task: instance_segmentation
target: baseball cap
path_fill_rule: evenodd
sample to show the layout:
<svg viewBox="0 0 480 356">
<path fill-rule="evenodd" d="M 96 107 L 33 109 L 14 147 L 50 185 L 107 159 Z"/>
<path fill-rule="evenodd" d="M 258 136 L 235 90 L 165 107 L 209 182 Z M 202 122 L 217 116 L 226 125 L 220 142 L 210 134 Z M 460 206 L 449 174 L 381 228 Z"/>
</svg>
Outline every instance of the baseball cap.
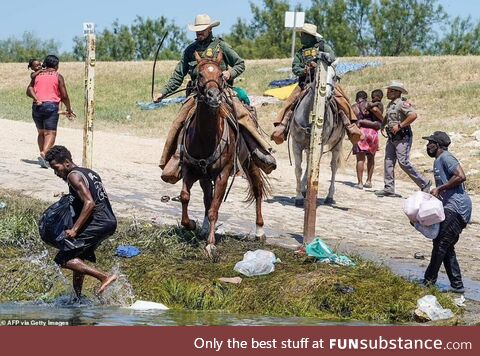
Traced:
<svg viewBox="0 0 480 356">
<path fill-rule="evenodd" d="M 450 137 L 445 132 L 441 131 L 435 131 L 434 133 L 429 136 L 421 137 L 426 140 L 435 142 L 441 146 L 443 147 L 447 147 L 450 145 L 451 141 Z"/>
</svg>

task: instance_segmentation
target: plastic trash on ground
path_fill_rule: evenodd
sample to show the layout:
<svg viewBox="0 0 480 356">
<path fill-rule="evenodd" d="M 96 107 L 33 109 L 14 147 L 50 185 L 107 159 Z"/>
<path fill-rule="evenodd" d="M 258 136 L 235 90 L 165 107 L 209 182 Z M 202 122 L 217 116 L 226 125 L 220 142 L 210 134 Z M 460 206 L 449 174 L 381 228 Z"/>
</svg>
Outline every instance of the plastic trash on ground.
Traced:
<svg viewBox="0 0 480 356">
<path fill-rule="evenodd" d="M 432 321 L 448 319 L 454 316 L 453 312 L 449 309 L 444 309 L 438 302 L 436 297 L 432 295 L 427 295 L 417 300 L 417 308 L 427 316 Z"/>
<path fill-rule="evenodd" d="M 3 202 L 0 202 L 0 209 L 3 209 L 7 207 L 7 204 Z"/>
<path fill-rule="evenodd" d="M 426 226 L 416 222 L 414 225 L 415 229 L 421 233 L 427 238 L 432 240 L 436 238 L 438 235 L 440 228 L 440 224 L 438 223 L 434 224 L 430 226 Z"/>
<path fill-rule="evenodd" d="M 355 266 L 354 262 L 350 260 L 347 256 L 339 255 L 334 254 L 332 250 L 328 247 L 324 241 L 319 238 L 315 238 L 311 243 L 306 246 L 306 252 L 308 256 L 314 257 L 318 260 L 323 263 L 332 263 L 344 266 Z"/>
<path fill-rule="evenodd" d="M 453 299 L 454 303 L 459 307 L 466 307 L 465 303 L 466 299 L 465 299 L 464 295 L 460 295 L 462 296 Z"/>
<path fill-rule="evenodd" d="M 274 271 L 275 269 L 274 263 L 276 262 L 276 258 L 274 254 L 270 251 L 262 250 L 258 250 L 254 251 L 249 251 L 245 253 L 242 261 L 235 263 L 234 270 L 248 277 L 254 276 L 265 275 L 270 273 Z"/>
<path fill-rule="evenodd" d="M 163 304 L 149 301 L 137 300 L 129 307 L 127 308 L 129 309 L 142 311 L 147 310 L 168 310 L 169 308 Z"/>
<path fill-rule="evenodd" d="M 129 258 L 134 257 L 140 254 L 140 250 L 136 247 L 132 246 L 119 246 L 116 250 L 116 255 L 120 257 L 122 257 Z"/>
</svg>

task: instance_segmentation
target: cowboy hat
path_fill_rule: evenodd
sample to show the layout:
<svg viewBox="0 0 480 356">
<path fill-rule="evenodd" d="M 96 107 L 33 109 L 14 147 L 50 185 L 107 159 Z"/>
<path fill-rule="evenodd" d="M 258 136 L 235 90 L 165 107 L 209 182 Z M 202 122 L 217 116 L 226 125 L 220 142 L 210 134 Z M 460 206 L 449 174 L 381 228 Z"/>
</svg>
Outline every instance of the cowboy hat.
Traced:
<svg viewBox="0 0 480 356">
<path fill-rule="evenodd" d="M 297 29 L 296 30 L 296 31 L 305 33 L 316 37 L 323 38 L 318 32 L 317 34 L 317 26 L 309 23 L 304 23 L 302 27 Z"/>
<path fill-rule="evenodd" d="M 385 89 L 391 89 L 399 91 L 404 94 L 408 94 L 408 92 L 405 88 L 404 84 L 398 81 L 391 81 L 390 84 L 385 87 Z"/>
<path fill-rule="evenodd" d="M 210 16 L 206 14 L 200 14 L 195 17 L 195 19 L 194 24 L 190 24 L 188 25 L 188 29 L 193 32 L 198 32 L 206 30 L 206 29 L 218 26 L 221 23 L 218 21 L 213 21 L 212 23 Z"/>
</svg>

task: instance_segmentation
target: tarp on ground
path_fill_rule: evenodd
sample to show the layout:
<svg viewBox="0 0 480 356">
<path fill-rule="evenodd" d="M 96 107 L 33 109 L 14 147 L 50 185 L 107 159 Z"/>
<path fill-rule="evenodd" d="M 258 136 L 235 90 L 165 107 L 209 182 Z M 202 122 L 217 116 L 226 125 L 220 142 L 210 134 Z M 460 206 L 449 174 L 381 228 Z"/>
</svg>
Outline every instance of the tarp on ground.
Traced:
<svg viewBox="0 0 480 356">
<path fill-rule="evenodd" d="M 263 95 L 266 96 L 271 96 L 276 98 L 280 100 L 284 100 L 288 98 L 288 97 L 293 91 L 297 85 L 296 83 L 290 85 L 278 88 L 270 89 L 266 90 Z"/>
<path fill-rule="evenodd" d="M 281 100 L 285 100 L 288 97 L 295 87 L 298 81 L 298 77 L 294 79 L 285 79 L 275 80 L 269 83 L 269 87 L 275 89 L 269 89 L 263 93 L 266 96 L 272 96 L 277 98 Z M 336 67 L 336 72 L 338 76 L 342 76 L 349 72 L 359 71 L 365 68 L 370 67 L 376 67 L 380 65 L 380 62 L 361 62 L 357 63 L 351 62 L 339 62 Z"/>
</svg>

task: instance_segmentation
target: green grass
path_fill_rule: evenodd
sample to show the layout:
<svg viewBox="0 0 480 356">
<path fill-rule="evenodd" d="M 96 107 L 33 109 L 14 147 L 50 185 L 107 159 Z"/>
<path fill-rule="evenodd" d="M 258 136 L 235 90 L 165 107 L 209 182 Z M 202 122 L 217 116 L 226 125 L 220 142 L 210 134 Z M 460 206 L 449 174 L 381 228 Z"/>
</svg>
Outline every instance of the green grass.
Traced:
<svg viewBox="0 0 480 356">
<path fill-rule="evenodd" d="M 137 298 L 162 302 L 171 308 L 209 311 L 218 310 L 235 313 L 276 316 L 316 317 L 321 319 L 346 321 L 359 320 L 380 323 L 404 323 L 413 321 L 412 313 L 415 308 L 417 299 L 426 294 L 435 294 L 443 306 L 450 308 L 461 315 L 448 296 L 440 294 L 433 288 L 426 290 L 395 275 L 385 268 L 354 256 L 356 267 L 344 267 L 315 263 L 284 248 L 265 246 L 258 242 L 242 240 L 232 236 L 222 236 L 218 245 L 221 256 L 219 263 L 212 264 L 203 253 L 204 243 L 197 234 L 172 226 L 159 227 L 143 221 L 122 220 L 115 235 L 104 242 L 97 251 L 99 269 L 110 270 L 118 266 L 128 279 Z M 0 190 L 0 201 L 7 202 L 7 208 L 0 211 L 0 302 L 27 300 L 50 300 L 68 291 L 66 279 L 60 276 L 52 261 L 55 250 L 50 248 L 45 256 L 45 248 L 38 236 L 35 221 L 46 205 L 28 197 L 16 196 Z M 231 277 L 239 275 L 232 269 L 246 251 L 264 248 L 272 251 L 283 261 L 277 264 L 274 272 L 265 276 L 244 279 L 240 285 L 223 284 L 218 281 L 218 277 Z M 140 247 L 142 253 L 133 259 L 121 259 L 112 255 L 117 246 L 130 244 Z M 95 286 L 95 280 L 86 278 L 85 292 L 89 295 Z M 344 294 L 338 289 L 345 286 L 352 287 L 355 292 Z M 30 241 L 26 246 L 19 241 Z M 462 322 L 456 319 L 447 323 Z M 63 271 L 68 278 L 69 272 Z"/>
</svg>

